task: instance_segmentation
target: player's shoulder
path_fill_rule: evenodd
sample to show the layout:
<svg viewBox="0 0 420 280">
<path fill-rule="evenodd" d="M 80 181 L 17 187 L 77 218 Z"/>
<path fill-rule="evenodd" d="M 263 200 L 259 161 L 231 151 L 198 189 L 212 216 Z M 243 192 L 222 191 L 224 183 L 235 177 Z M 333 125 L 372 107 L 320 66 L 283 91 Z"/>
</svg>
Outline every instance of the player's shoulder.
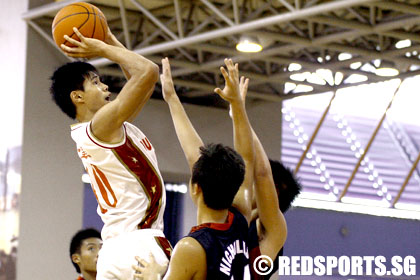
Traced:
<svg viewBox="0 0 420 280">
<path fill-rule="evenodd" d="M 71 132 L 77 131 L 81 129 L 82 128 L 86 128 L 86 126 L 90 123 L 88 122 L 79 122 L 81 123 L 77 123 L 70 125 Z"/>
<path fill-rule="evenodd" d="M 177 248 L 178 250 L 183 252 L 184 253 L 190 254 L 199 255 L 206 252 L 205 251 L 201 245 L 195 238 L 187 236 L 187 237 L 182 238 L 180 241 L 179 240 L 175 247 L 175 251 Z"/>
<path fill-rule="evenodd" d="M 170 271 L 179 273 L 181 271 L 190 275 L 195 275 L 201 271 L 206 271 L 206 253 L 204 249 L 197 240 L 191 237 L 184 237 L 177 243 L 172 254 L 171 258 L 170 267 Z"/>
</svg>

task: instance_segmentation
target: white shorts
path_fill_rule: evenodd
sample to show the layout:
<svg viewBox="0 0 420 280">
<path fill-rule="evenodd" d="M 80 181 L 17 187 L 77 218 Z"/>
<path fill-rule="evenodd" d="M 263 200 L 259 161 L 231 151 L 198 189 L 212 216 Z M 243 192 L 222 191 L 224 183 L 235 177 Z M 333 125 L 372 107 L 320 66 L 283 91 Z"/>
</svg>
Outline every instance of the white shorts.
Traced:
<svg viewBox="0 0 420 280">
<path fill-rule="evenodd" d="M 135 270 L 134 272 L 132 265 L 138 265 L 135 256 L 138 256 L 143 259 L 149 260 L 149 254 L 152 253 L 158 263 L 167 265 L 171 251 L 170 244 L 166 239 L 162 231 L 154 229 L 143 229 L 132 232 L 124 233 L 116 237 L 105 240 L 99 253 L 97 265 L 97 274 L 96 279 L 101 280 L 129 280 L 133 279 Z"/>
</svg>

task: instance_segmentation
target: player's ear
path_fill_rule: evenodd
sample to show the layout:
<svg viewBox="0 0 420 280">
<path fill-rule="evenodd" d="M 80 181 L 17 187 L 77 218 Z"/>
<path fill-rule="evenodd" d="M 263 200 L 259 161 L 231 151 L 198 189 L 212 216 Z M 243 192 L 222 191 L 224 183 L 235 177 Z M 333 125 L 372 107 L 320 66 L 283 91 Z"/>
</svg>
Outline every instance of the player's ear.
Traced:
<svg viewBox="0 0 420 280">
<path fill-rule="evenodd" d="M 70 97 L 73 102 L 74 103 L 78 103 L 82 101 L 83 99 L 83 92 L 79 90 L 75 90 L 70 93 Z"/>
<path fill-rule="evenodd" d="M 191 190 L 192 194 L 196 195 L 200 193 L 202 192 L 200 191 L 202 191 L 200 186 L 196 183 L 194 183 L 193 185 L 192 183 L 192 188 Z"/>
<path fill-rule="evenodd" d="M 79 264 L 80 262 L 80 255 L 78 254 L 72 254 L 71 258 L 74 263 Z"/>
</svg>

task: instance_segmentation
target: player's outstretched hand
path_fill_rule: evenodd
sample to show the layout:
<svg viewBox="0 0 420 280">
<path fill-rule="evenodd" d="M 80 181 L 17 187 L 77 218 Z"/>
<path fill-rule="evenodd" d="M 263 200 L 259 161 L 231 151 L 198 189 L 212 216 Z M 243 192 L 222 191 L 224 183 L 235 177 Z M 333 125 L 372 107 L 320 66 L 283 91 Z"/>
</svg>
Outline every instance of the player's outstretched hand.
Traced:
<svg viewBox="0 0 420 280">
<path fill-rule="evenodd" d="M 74 39 L 69 37 L 68 35 L 64 35 L 64 39 L 77 47 L 69 47 L 63 44 L 61 46 L 62 49 L 67 56 L 78 58 L 89 58 L 97 56 L 100 56 L 103 50 L 105 43 L 97 39 L 89 38 L 84 37 L 76 27 L 74 27 L 73 30 L 79 39 L 80 41 Z"/>
<path fill-rule="evenodd" d="M 132 267 L 135 271 L 134 275 L 134 279 L 143 280 L 160 280 L 163 274 L 164 275 L 165 273 L 167 268 L 167 264 L 163 266 L 156 262 L 155 258 L 154 258 L 153 254 L 150 253 L 149 257 L 150 259 L 150 263 L 144 260 L 137 256 L 135 257 L 139 264 L 140 265 L 133 265 Z"/>
<path fill-rule="evenodd" d="M 243 75 L 240 79 L 239 88 L 241 97 L 243 101 L 244 102 L 245 102 L 248 89 L 249 79 L 250 78 L 245 78 Z"/>
<path fill-rule="evenodd" d="M 239 75 L 238 64 L 233 64 L 233 61 L 230 59 L 225 59 L 225 65 L 226 63 L 227 71 L 224 67 L 220 67 L 220 70 L 225 80 L 225 86 L 223 90 L 217 87 L 214 91 L 218 94 L 224 99 L 230 103 L 241 100 L 239 84 Z"/>
<path fill-rule="evenodd" d="M 245 105 L 246 96 L 248 90 L 249 78 L 245 78 L 243 75 L 240 79 L 239 86 L 240 94 L 241 98 Z M 230 105 L 229 111 L 229 115 L 232 119 L 232 109 Z"/>
<path fill-rule="evenodd" d="M 164 100 L 168 103 L 170 102 L 171 98 L 176 97 L 177 97 L 176 94 L 171 74 L 171 70 L 168 58 L 164 58 L 163 60 L 162 58 L 162 73 L 160 76 L 162 88 L 162 92 Z"/>
</svg>

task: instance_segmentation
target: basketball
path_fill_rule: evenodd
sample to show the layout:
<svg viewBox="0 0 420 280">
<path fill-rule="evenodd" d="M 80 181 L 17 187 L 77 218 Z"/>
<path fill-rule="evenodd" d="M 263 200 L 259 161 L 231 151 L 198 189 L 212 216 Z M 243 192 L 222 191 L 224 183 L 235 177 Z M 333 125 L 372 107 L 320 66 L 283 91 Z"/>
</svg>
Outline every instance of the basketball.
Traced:
<svg viewBox="0 0 420 280">
<path fill-rule="evenodd" d="M 76 3 L 70 4 L 62 8 L 55 16 L 52 25 L 52 32 L 55 43 L 60 47 L 61 43 L 73 48 L 74 45 L 65 40 L 63 36 L 67 35 L 75 40 L 79 40 L 77 35 L 73 32 L 73 27 L 78 28 L 82 35 L 88 38 L 94 38 L 104 41 L 108 27 L 106 19 L 101 10 L 92 4 L 81 2 Z"/>
</svg>

